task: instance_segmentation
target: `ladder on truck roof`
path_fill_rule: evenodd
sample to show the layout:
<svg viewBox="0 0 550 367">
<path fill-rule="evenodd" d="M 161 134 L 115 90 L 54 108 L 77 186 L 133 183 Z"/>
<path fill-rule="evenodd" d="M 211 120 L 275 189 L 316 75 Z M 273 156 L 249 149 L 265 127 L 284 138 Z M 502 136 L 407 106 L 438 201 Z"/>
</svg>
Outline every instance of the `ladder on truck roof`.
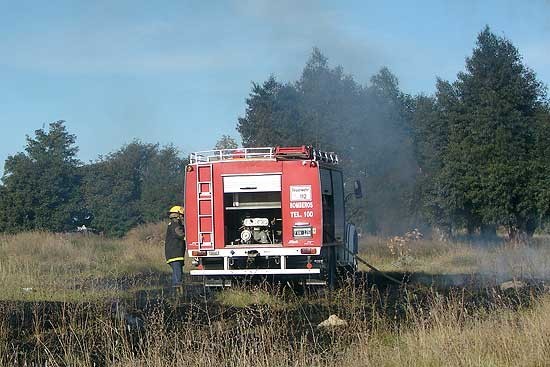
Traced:
<svg viewBox="0 0 550 367">
<path fill-rule="evenodd" d="M 210 250 L 214 249 L 214 225 L 213 190 L 213 169 L 212 164 L 202 163 L 197 165 L 197 202 L 198 244 L 200 250 Z"/>
</svg>

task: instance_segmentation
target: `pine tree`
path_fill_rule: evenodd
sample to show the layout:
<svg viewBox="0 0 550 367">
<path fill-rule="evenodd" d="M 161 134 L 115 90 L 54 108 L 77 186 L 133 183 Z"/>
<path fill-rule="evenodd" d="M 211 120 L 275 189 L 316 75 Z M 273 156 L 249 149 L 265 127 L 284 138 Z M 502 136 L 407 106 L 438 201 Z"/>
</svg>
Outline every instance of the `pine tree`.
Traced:
<svg viewBox="0 0 550 367">
<path fill-rule="evenodd" d="M 353 210 L 359 209 L 359 216 L 354 218 L 364 222 L 368 220 L 370 231 L 388 232 L 403 231 L 408 225 L 409 210 L 416 172 L 416 166 L 412 149 L 410 115 L 410 97 L 400 92 L 397 78 L 385 67 L 371 79 L 370 85 L 364 87 L 359 84 L 339 66 L 331 68 L 327 59 L 318 49 L 314 49 L 304 68 L 298 81 L 286 84 L 279 83 L 272 77 L 261 85 L 254 83 L 247 105 L 245 117 L 239 119 L 237 129 L 241 135 L 244 146 L 310 145 L 323 150 L 338 152 L 348 182 L 368 177 L 366 194 L 368 202 L 368 217 L 365 211 L 365 201 L 359 202 Z"/>
<path fill-rule="evenodd" d="M 75 227 L 75 218 L 79 216 L 79 212 L 82 206 L 79 195 L 79 186 L 80 178 L 77 171 L 80 163 L 76 157 L 78 149 L 75 145 L 76 137 L 67 132 L 64 121 L 58 121 L 50 124 L 48 130 L 40 129 L 35 131 L 35 137 L 27 137 L 27 144 L 24 152 L 8 157 L 5 164 L 1 205 L 3 223 L 0 227 L 9 232 L 40 229 L 59 232 L 68 230 Z"/>
<path fill-rule="evenodd" d="M 540 109 L 537 115 L 537 123 L 535 139 L 535 143 L 536 149 L 535 153 L 536 157 L 533 170 L 535 173 L 532 184 L 536 191 L 535 202 L 537 203 L 538 219 L 538 227 L 542 229 L 543 227 L 548 231 L 550 228 L 550 107 L 547 103 L 544 107 Z"/>
<path fill-rule="evenodd" d="M 443 155 L 443 166 L 437 179 L 443 189 L 440 193 L 440 197 L 454 213 L 459 214 L 469 232 L 499 225 L 506 227 L 511 237 L 516 237 L 519 232 L 531 234 L 536 226 L 537 208 L 533 183 L 534 172 L 536 115 L 544 98 L 544 88 L 536 78 L 535 73 L 524 65 L 518 51 L 508 39 L 493 34 L 487 26 L 479 35 L 472 56 L 466 59 L 466 71 L 458 74 L 458 80 L 452 85 L 459 102 L 450 106 L 449 125 L 449 144 Z"/>
</svg>

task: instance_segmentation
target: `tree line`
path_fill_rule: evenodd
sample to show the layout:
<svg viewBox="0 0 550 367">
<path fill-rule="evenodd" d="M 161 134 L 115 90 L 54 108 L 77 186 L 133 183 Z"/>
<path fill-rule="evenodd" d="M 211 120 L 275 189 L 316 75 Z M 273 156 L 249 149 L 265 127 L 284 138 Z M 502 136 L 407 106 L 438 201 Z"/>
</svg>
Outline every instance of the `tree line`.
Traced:
<svg viewBox="0 0 550 367">
<path fill-rule="evenodd" d="M 113 152 L 85 165 L 77 159 L 76 136 L 67 131 L 64 121 L 50 123 L 49 128 L 36 130 L 34 137 L 27 137 L 25 151 L 8 157 L 5 163 L 5 170 L 0 189 L 0 232 L 17 232 L 33 230 L 45 230 L 57 232 L 71 231 L 83 226 L 108 235 L 121 236 L 131 228 L 141 223 L 157 221 L 166 216 L 166 211 L 170 206 L 183 201 L 183 174 L 186 161 L 180 157 L 178 150 L 172 146 L 161 147 L 157 144 L 150 144 L 134 141 Z"/>
<path fill-rule="evenodd" d="M 437 79 L 434 95 L 410 95 L 401 91 L 397 79 L 387 68 L 383 68 L 363 86 L 339 66 L 330 68 L 327 58 L 315 48 L 299 79 L 293 82 L 282 83 L 271 77 L 263 83 L 254 83 L 246 104 L 245 116 L 238 119 L 237 128 L 245 146 L 300 145 L 307 144 L 340 153 L 341 161 L 349 180 L 360 177 L 366 185 L 366 201 L 354 203 L 359 214 L 358 220 L 371 232 L 388 234 L 423 225 L 436 229 L 443 238 L 456 233 L 495 234 L 497 228 L 504 228 L 511 239 L 531 235 L 546 224 L 550 215 L 550 112 L 545 86 L 537 79 L 534 71 L 525 66 L 518 50 L 507 38 L 496 35 L 487 26 L 478 36 L 472 54 L 466 58 L 464 71 L 458 72 L 455 82 Z"/>
<path fill-rule="evenodd" d="M 359 178 L 365 187 L 365 200 L 350 202 L 349 212 L 367 232 L 383 234 L 398 233 L 414 227 L 433 228 L 444 238 L 456 233 L 494 234 L 499 227 L 505 229 L 510 238 L 529 236 L 550 222 L 550 109 L 545 87 L 524 63 L 518 49 L 506 38 L 496 35 L 487 26 L 478 36 L 474 49 L 454 82 L 437 79 L 433 95 L 409 95 L 400 89 L 397 77 L 387 68 L 383 68 L 362 85 L 339 66 L 331 67 L 327 59 L 318 49 L 314 49 L 297 81 L 282 83 L 272 76 L 262 83 L 253 83 L 244 114 L 235 125 L 245 147 L 287 145 L 311 145 L 324 150 L 338 152 L 348 183 Z M 28 137 L 25 151 L 7 158 L 0 191 L 0 232 L 13 232 L 38 229 L 67 232 L 82 224 L 110 235 L 121 235 L 137 224 L 160 220 L 170 205 L 182 202 L 185 161 L 174 147 L 135 141 L 86 165 L 77 159 L 76 137 L 68 132 L 63 121 L 58 121 Z M 229 135 L 223 135 L 216 144 L 218 149 L 234 148 L 238 145 Z"/>
</svg>

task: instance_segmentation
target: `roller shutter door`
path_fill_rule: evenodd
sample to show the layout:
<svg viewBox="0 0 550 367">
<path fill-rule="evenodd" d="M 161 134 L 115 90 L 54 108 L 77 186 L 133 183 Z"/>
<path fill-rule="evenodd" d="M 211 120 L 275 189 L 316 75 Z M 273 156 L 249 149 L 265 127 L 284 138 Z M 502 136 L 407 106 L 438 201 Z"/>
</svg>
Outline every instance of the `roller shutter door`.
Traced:
<svg viewBox="0 0 550 367">
<path fill-rule="evenodd" d="M 227 176 L 223 178 L 224 184 L 224 193 L 249 192 L 266 192 L 281 191 L 281 175 L 243 175 L 241 176 Z"/>
</svg>

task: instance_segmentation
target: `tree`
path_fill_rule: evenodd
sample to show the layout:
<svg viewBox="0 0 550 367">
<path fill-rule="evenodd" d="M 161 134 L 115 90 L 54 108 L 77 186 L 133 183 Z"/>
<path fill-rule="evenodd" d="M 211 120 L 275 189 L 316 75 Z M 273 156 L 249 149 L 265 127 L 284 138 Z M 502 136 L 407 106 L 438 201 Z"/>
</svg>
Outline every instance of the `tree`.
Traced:
<svg viewBox="0 0 550 367">
<path fill-rule="evenodd" d="M 82 192 L 84 196 L 87 208 L 93 217 L 91 224 L 94 228 L 110 235 L 121 236 L 131 228 L 141 223 L 160 220 L 165 216 L 168 208 L 183 201 L 183 175 L 185 162 L 178 157 L 178 151 L 172 146 L 168 146 L 161 149 L 155 144 L 146 144 L 135 141 L 110 154 L 85 168 Z"/>
<path fill-rule="evenodd" d="M 315 47 L 302 72 L 300 79 L 293 84 L 299 95 L 300 127 L 302 131 L 299 136 L 306 141 L 300 144 L 309 144 L 324 150 L 336 150 L 343 147 L 341 142 L 348 137 L 348 126 L 352 125 L 356 119 L 356 108 L 352 107 L 357 103 L 361 95 L 362 88 L 355 82 L 351 76 L 345 74 L 341 65 L 330 69 L 327 58 Z"/>
<path fill-rule="evenodd" d="M 169 208 L 175 205 L 180 205 L 183 203 L 184 181 L 184 170 L 188 160 L 179 157 L 180 153 L 174 146 L 169 145 L 162 148 L 157 147 L 144 168 L 141 179 L 141 193 L 139 204 L 142 217 L 145 222 L 151 222 L 158 221 L 166 217 L 166 214 Z"/>
<path fill-rule="evenodd" d="M 325 150 L 338 152 L 349 183 L 357 178 L 367 179 L 368 217 L 365 208 L 365 201 L 358 202 L 353 209 L 359 213 L 355 219 L 368 223 L 368 228 L 374 232 L 394 232 L 404 230 L 408 225 L 408 217 L 416 170 L 412 148 L 409 97 L 400 92 L 397 79 L 388 69 L 384 68 L 371 79 L 371 84 L 365 87 L 360 85 L 339 66 L 331 68 L 326 57 L 316 47 L 305 65 L 300 79 L 293 83 L 281 84 L 272 77 L 262 84 L 253 83 L 252 91 L 248 99 L 245 117 L 238 119 L 237 129 L 241 135 L 244 146 L 309 145 Z"/>
<path fill-rule="evenodd" d="M 35 131 L 35 138 L 28 137 L 25 151 L 11 156 L 6 160 L 5 171 L 0 188 L 0 232 L 15 232 L 38 229 L 59 232 L 73 230 L 78 225 L 85 224 L 109 235 L 120 236 L 137 224 L 161 220 L 171 206 L 183 203 L 183 184 L 185 160 L 180 158 L 178 150 L 171 145 L 160 148 L 157 144 L 146 144 L 135 141 L 91 164 L 83 165 L 75 158 L 78 150 L 75 145 L 76 137 L 68 133 L 62 120 L 50 124 L 48 130 L 40 129 Z"/>
<path fill-rule="evenodd" d="M 80 180 L 78 173 L 79 162 L 76 157 L 78 149 L 75 145 L 76 137 L 67 132 L 64 120 L 50 123 L 47 131 L 43 129 L 36 130 L 34 139 L 28 136 L 25 151 L 8 157 L 5 163 L 5 170 L 3 178 L 2 198 L 0 202 L 2 215 L 0 228 L 10 232 L 39 229 L 59 232 L 69 230 L 75 226 L 74 218 L 79 216 L 79 211 L 82 207 L 78 191 Z"/>
<path fill-rule="evenodd" d="M 537 204 L 538 220 L 538 226 L 541 228 L 546 226 L 546 230 L 550 229 L 550 107 L 547 102 L 538 112 L 536 121 L 537 121 L 535 140 L 536 157 L 533 170 L 535 174 L 533 178 L 533 184 L 536 193 L 535 200 Z"/>
<path fill-rule="evenodd" d="M 7 194 L 5 189 L 4 186 L 0 185 L 0 233 L 8 231 L 8 226 L 10 222 L 8 220 L 8 214 L 5 209 L 6 208 L 8 207 L 9 203 L 7 199 Z"/>
<path fill-rule="evenodd" d="M 494 35 L 487 26 L 479 35 L 471 57 L 466 59 L 466 71 L 459 73 L 451 94 L 457 94 L 457 103 L 448 107 L 451 113 L 447 116 L 449 128 L 449 143 L 443 154 L 443 165 L 436 179 L 444 189 L 440 194 L 441 201 L 445 202 L 448 210 L 459 214 L 469 232 L 486 227 L 501 225 L 507 228 L 510 237 L 515 238 L 521 233 L 532 234 L 536 226 L 538 214 L 536 199 L 537 190 L 534 185 L 536 154 L 536 117 L 545 96 L 544 89 L 533 71 L 523 65 L 520 53 L 508 39 Z"/>
<path fill-rule="evenodd" d="M 410 110 L 411 98 L 400 91 L 397 78 L 386 68 L 382 68 L 379 72 L 372 77 L 370 84 L 366 87 L 362 98 L 363 110 L 360 115 L 359 124 L 350 126 L 349 131 L 350 135 L 345 141 L 352 142 L 356 148 L 353 153 L 354 161 L 363 163 L 367 171 L 367 184 L 366 191 L 367 195 L 368 227 L 371 232 L 386 233 L 402 232 L 410 228 L 412 216 L 414 187 L 418 169 L 414 156 L 411 128 L 411 115 Z M 345 168 L 351 172 L 358 171 L 352 166 Z"/>
<path fill-rule="evenodd" d="M 216 144 L 214 148 L 216 150 L 230 149 L 234 149 L 238 148 L 238 144 L 237 143 L 231 136 L 227 135 L 224 134 L 216 143 Z"/>
<path fill-rule="evenodd" d="M 278 82 L 272 76 L 262 84 L 252 83 L 252 91 L 246 102 L 247 106 L 245 116 L 238 119 L 237 128 L 245 147 L 257 147 L 283 145 L 297 145 L 308 144 L 303 138 L 305 130 L 301 124 L 299 92 L 291 85 L 284 85 Z"/>
<path fill-rule="evenodd" d="M 456 93 L 451 84 L 438 78 L 436 84 L 436 91 L 435 96 L 429 97 L 422 95 L 416 96 L 413 102 L 412 123 L 414 152 L 419 168 L 419 173 L 417 177 L 415 193 L 415 209 L 421 218 L 427 221 L 435 231 L 439 233 L 441 239 L 446 239 L 450 237 L 453 224 L 457 222 L 457 213 L 453 212 L 451 203 L 444 201 L 449 197 L 441 193 L 448 192 L 441 181 L 437 180 L 443 166 L 443 155 L 448 146 L 449 136 L 449 121 L 457 102 Z"/>
</svg>

